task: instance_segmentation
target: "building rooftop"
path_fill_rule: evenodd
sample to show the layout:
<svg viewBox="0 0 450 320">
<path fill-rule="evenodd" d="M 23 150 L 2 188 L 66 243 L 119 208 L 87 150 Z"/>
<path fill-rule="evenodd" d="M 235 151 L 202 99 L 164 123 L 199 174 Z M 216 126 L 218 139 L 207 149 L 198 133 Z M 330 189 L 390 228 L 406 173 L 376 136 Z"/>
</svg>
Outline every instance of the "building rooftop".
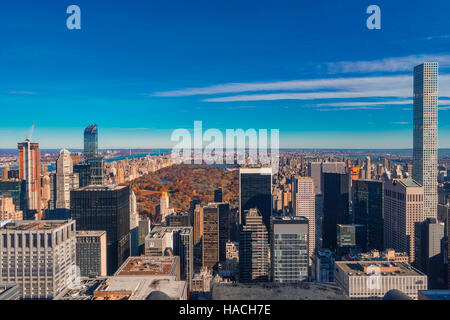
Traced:
<svg viewBox="0 0 450 320">
<path fill-rule="evenodd" d="M 129 257 L 116 272 L 114 276 L 132 276 L 155 275 L 176 275 L 177 270 L 176 270 L 179 258 L 178 256 L 140 256 L 138 257 Z"/>
<path fill-rule="evenodd" d="M 0 223 L 0 231 L 23 231 L 46 230 L 52 230 L 62 226 L 72 220 L 17 220 L 13 221 L 11 220 L 7 220 L 3 222 L 5 223 Z"/>
<path fill-rule="evenodd" d="M 73 190 L 76 191 L 111 191 L 120 190 L 127 187 L 128 186 L 120 185 L 91 185 L 80 188 Z"/>
<path fill-rule="evenodd" d="M 338 287 L 333 285 L 304 282 L 293 284 L 284 284 L 278 283 L 267 282 L 263 283 L 254 283 L 250 284 L 236 283 L 214 283 L 212 289 L 212 300 L 347 300 L 348 298 L 342 290 Z"/>
<path fill-rule="evenodd" d="M 422 187 L 422 185 L 416 181 L 411 179 L 396 179 L 394 180 L 400 183 L 406 187 Z"/>
<path fill-rule="evenodd" d="M 89 125 L 89 126 L 85 128 L 85 133 L 89 133 L 94 134 L 97 132 L 97 128 L 98 129 L 96 124 L 92 125 Z"/>
<path fill-rule="evenodd" d="M 240 168 L 239 172 L 245 174 L 272 174 L 272 168 L 268 167 L 263 167 L 265 168 Z"/>
<path fill-rule="evenodd" d="M 402 262 L 382 261 L 336 261 L 335 264 L 341 268 L 347 275 L 352 276 L 368 276 L 372 274 L 377 271 L 379 271 L 381 276 L 423 276 L 424 274 L 410 265 L 406 263 Z"/>
<path fill-rule="evenodd" d="M 166 233 L 179 230 L 183 233 L 192 233 L 193 228 L 191 227 L 170 227 L 154 226 L 151 231 L 146 237 L 146 238 L 151 239 L 155 239 L 162 238 Z"/>
<path fill-rule="evenodd" d="M 107 232 L 105 231 L 98 230 L 100 231 L 93 230 L 90 230 L 88 231 L 76 231 L 76 235 L 79 236 L 90 236 L 97 237 L 101 236 Z"/>
<path fill-rule="evenodd" d="M 134 277 L 129 277 L 113 276 L 101 284 L 94 292 L 94 300 L 143 300 L 152 299 L 151 292 L 161 292 L 165 294 L 170 298 L 176 300 L 183 299 L 187 289 L 187 285 L 186 281 L 177 281 L 174 276 L 156 276 Z"/>
</svg>

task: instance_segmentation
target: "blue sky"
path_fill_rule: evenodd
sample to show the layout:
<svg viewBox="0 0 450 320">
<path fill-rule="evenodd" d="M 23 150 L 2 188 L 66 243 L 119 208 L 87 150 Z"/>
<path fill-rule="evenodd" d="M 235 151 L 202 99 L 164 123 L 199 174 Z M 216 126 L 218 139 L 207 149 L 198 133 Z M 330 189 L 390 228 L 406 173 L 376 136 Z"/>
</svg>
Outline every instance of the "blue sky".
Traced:
<svg viewBox="0 0 450 320">
<path fill-rule="evenodd" d="M 319 0 L 273 1 L 233 0 L 221 1 L 173 0 L 81 1 L 16 1 L 2 2 L 0 9 L 0 105 L 2 113 L 0 129 L 0 148 L 12 148 L 27 135 L 32 123 L 36 122 L 33 140 L 40 143 L 42 148 L 78 148 L 82 146 L 83 128 L 92 123 L 98 123 L 100 148 L 125 148 L 170 147 L 176 143 L 169 141 L 173 129 L 192 128 L 195 120 L 202 120 L 204 128 L 233 129 L 280 129 L 280 147 L 379 148 L 410 148 L 412 143 L 412 67 L 424 61 L 438 61 L 440 65 L 439 147 L 450 147 L 450 3 L 444 0 L 426 1 L 331 1 Z M 381 30 L 367 30 L 366 25 L 366 7 L 375 3 L 381 7 Z M 81 9 L 81 30 L 67 30 L 66 25 L 66 7 L 76 3 Z"/>
</svg>

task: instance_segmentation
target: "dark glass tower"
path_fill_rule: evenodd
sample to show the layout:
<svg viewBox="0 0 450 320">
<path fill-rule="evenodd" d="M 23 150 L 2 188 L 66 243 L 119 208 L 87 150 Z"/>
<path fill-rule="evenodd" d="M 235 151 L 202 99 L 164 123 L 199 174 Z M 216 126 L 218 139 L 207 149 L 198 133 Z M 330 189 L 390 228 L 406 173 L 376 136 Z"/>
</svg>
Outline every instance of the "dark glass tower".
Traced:
<svg viewBox="0 0 450 320">
<path fill-rule="evenodd" d="M 323 248 L 334 250 L 337 248 L 337 224 L 349 224 L 349 174 L 333 173 L 324 173 L 323 176 L 323 242 Z"/>
<path fill-rule="evenodd" d="M 222 202 L 223 200 L 223 195 L 222 188 L 219 188 L 214 190 L 214 202 Z"/>
<path fill-rule="evenodd" d="M 245 168 L 240 170 L 239 176 L 240 196 L 240 207 L 239 216 L 240 224 L 245 224 L 245 218 L 244 211 L 249 210 L 256 207 L 262 216 L 262 218 L 267 230 L 270 230 L 270 219 L 272 211 L 272 181 L 271 168 Z"/>
<path fill-rule="evenodd" d="M 71 191 L 71 218 L 76 220 L 76 226 L 77 230 L 105 230 L 107 237 L 107 264 L 108 275 L 112 275 L 127 258 L 130 254 L 129 232 L 130 218 L 130 209 L 129 198 L 130 192 L 128 186 L 89 186 Z"/>
<path fill-rule="evenodd" d="M 365 252 L 375 249 L 381 251 L 384 249 L 383 237 L 384 227 L 384 186 L 382 181 L 368 180 L 353 180 L 353 223 L 363 225 L 365 237 L 363 238 L 362 249 Z"/>
<path fill-rule="evenodd" d="M 92 125 L 89 125 L 89 126 L 85 128 L 84 135 L 84 158 L 87 160 L 97 156 L 98 154 L 98 129 L 96 124 Z"/>
</svg>

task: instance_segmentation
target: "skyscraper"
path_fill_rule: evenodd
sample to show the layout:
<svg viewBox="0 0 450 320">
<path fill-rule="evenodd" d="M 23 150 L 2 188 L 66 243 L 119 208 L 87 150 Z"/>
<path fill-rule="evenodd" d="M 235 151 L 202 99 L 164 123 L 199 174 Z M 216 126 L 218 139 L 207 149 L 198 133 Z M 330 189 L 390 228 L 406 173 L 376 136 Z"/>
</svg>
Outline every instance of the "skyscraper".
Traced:
<svg viewBox="0 0 450 320">
<path fill-rule="evenodd" d="M 77 230 L 83 230 L 87 231 L 96 230 L 105 230 L 107 238 L 107 264 L 108 275 L 113 274 L 122 263 L 127 259 L 130 254 L 130 225 L 130 192 L 128 186 L 88 186 L 71 191 L 71 217 L 76 220 Z"/>
<path fill-rule="evenodd" d="M 438 62 L 426 62 L 414 68 L 414 81 L 413 134 L 413 179 L 423 185 L 424 193 L 424 214 L 425 218 L 437 218 L 437 203 L 438 205 L 437 186 L 438 147 L 437 143 L 438 139 Z"/>
<path fill-rule="evenodd" d="M 44 220 L 40 221 L 7 221 L 0 222 L 0 247 L 3 251 L 0 255 L 0 283 L 15 283 L 20 284 L 23 299 L 53 299 L 66 290 L 74 278 L 76 270 L 76 236 L 75 221 L 71 220 L 61 221 Z"/>
<path fill-rule="evenodd" d="M 444 222 L 440 222 L 433 218 L 429 218 L 422 222 L 416 222 L 415 227 L 415 265 L 418 269 L 427 274 L 428 278 L 429 289 L 441 289 L 446 287 L 444 273 L 445 268 L 444 264 L 445 242 L 445 226 Z"/>
<path fill-rule="evenodd" d="M 269 262 L 268 253 L 269 249 L 268 236 L 268 232 L 261 215 L 256 207 L 244 212 L 245 216 L 245 224 L 241 224 L 240 228 L 239 255 L 239 266 L 240 274 L 239 278 L 241 282 L 255 282 L 268 281 L 269 277 Z"/>
<path fill-rule="evenodd" d="M 106 233 L 105 231 L 77 231 L 76 236 L 76 264 L 80 269 L 80 276 L 84 277 L 93 276 L 100 276 L 105 277 L 107 274 L 107 256 Z"/>
<path fill-rule="evenodd" d="M 286 283 L 294 283 L 307 280 L 308 276 L 309 259 L 308 240 L 309 236 L 308 221 L 305 217 L 286 217 L 280 218 L 276 217 L 272 217 L 271 222 L 271 234 L 272 234 L 270 246 L 271 252 L 271 278 L 273 282 Z"/>
<path fill-rule="evenodd" d="M 369 156 L 366 156 L 366 162 L 365 175 L 365 179 L 370 180 L 371 178 L 371 160 Z"/>
<path fill-rule="evenodd" d="M 353 195 L 352 199 L 353 211 L 353 223 L 363 225 L 365 236 L 362 244 L 362 250 L 365 252 L 375 249 L 380 251 L 384 249 L 383 237 L 384 223 L 384 185 L 382 181 L 370 180 L 355 180 L 353 183 Z"/>
<path fill-rule="evenodd" d="M 222 188 L 219 188 L 214 190 L 214 202 L 218 203 L 223 201 L 223 193 Z"/>
<path fill-rule="evenodd" d="M 96 185 L 103 185 L 104 181 L 104 174 L 103 170 L 104 166 L 104 162 L 103 157 L 99 155 L 98 150 L 98 128 L 96 124 L 87 126 L 85 129 L 84 134 L 84 156 L 85 160 L 89 165 L 90 175 L 89 184 Z M 83 180 L 82 184 L 86 184 L 84 177 L 81 179 Z"/>
<path fill-rule="evenodd" d="M 323 173 L 323 248 L 334 250 L 336 249 L 337 233 L 337 224 L 349 224 L 349 174 L 335 173 Z"/>
<path fill-rule="evenodd" d="M 219 207 L 210 205 L 202 208 L 203 210 L 203 222 L 202 251 L 202 266 L 211 269 L 217 269 L 219 261 Z"/>
<path fill-rule="evenodd" d="M 96 124 L 92 125 L 89 125 L 89 126 L 85 128 L 84 135 L 84 156 L 85 160 L 91 159 L 97 156 L 98 154 L 98 128 Z"/>
<path fill-rule="evenodd" d="M 296 177 L 294 181 L 293 197 L 294 207 L 294 215 L 299 217 L 303 217 L 307 218 L 309 231 L 308 236 L 308 245 L 309 251 L 308 260 L 308 264 L 311 265 L 316 245 L 316 226 L 315 219 L 316 221 L 315 202 L 315 196 L 314 179 L 307 177 Z"/>
<path fill-rule="evenodd" d="M 20 179 L 26 180 L 26 187 L 27 209 L 30 212 L 37 214 L 35 218 L 38 219 L 42 218 L 41 205 L 41 176 L 40 151 L 38 143 L 31 143 L 27 137 L 26 142 L 18 143 L 19 157 L 19 171 Z"/>
<path fill-rule="evenodd" d="M 70 209 L 70 190 L 78 188 L 78 175 L 74 175 L 73 170 L 73 162 L 69 151 L 62 149 L 56 162 L 56 209 Z"/>
<path fill-rule="evenodd" d="M 384 225 L 384 244 L 385 248 L 391 248 L 397 251 L 408 253 L 410 263 L 414 263 L 415 249 L 415 223 L 424 221 L 424 191 L 422 186 L 414 180 L 406 179 L 392 179 L 394 180 L 385 182 L 385 191 L 384 210 L 385 214 Z"/>
<path fill-rule="evenodd" d="M 271 168 L 241 168 L 239 172 L 239 184 L 240 188 L 239 199 L 239 212 L 240 216 L 239 218 L 240 224 L 245 224 L 245 218 L 244 211 L 253 208 L 257 208 L 262 216 L 265 225 L 268 231 L 270 228 L 270 218 L 272 211 L 272 172 Z"/>
</svg>

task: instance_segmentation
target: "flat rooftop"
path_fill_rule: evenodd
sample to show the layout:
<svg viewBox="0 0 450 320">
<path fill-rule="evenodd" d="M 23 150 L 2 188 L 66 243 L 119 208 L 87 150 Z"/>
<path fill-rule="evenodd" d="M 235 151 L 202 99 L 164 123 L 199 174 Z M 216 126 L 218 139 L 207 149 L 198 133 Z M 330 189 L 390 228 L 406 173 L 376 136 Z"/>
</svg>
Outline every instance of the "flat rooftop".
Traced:
<svg viewBox="0 0 450 320">
<path fill-rule="evenodd" d="M 186 281 L 177 281 L 175 276 L 157 276 L 135 277 L 127 277 L 113 276 L 101 284 L 94 293 L 94 300 L 144 300 L 148 299 L 150 294 L 155 291 L 159 291 L 164 293 L 172 299 L 177 300 L 182 299 L 187 289 L 187 285 Z"/>
<path fill-rule="evenodd" d="M 129 257 L 120 268 L 116 271 L 115 276 L 133 276 L 156 275 L 176 275 L 176 268 L 179 260 L 179 256 L 140 256 L 138 257 Z"/>
<path fill-rule="evenodd" d="M 76 191 L 113 191 L 122 189 L 127 187 L 128 186 L 120 185 L 89 185 L 84 187 L 76 189 L 74 190 Z"/>
<path fill-rule="evenodd" d="M 406 187 L 421 187 L 423 186 L 414 180 L 410 179 L 399 179 L 398 182 L 402 184 Z"/>
<path fill-rule="evenodd" d="M 382 261 L 336 261 L 335 264 L 341 268 L 347 275 L 352 276 L 367 276 L 373 273 L 376 268 L 380 268 L 380 276 L 424 276 L 424 274 L 410 265 L 406 263 L 402 262 Z M 371 273 L 366 273 L 366 271 L 372 271 Z"/>
<path fill-rule="evenodd" d="M 348 298 L 342 290 L 341 288 L 333 285 L 312 283 L 308 282 L 302 282 L 294 284 L 284 284 L 278 283 L 266 282 L 264 283 L 245 284 L 239 283 L 215 283 L 212 288 L 212 300 L 347 300 Z"/>
<path fill-rule="evenodd" d="M 76 236 L 88 236 L 97 237 L 101 236 L 107 232 L 105 231 L 98 230 L 100 231 L 94 230 L 91 230 L 87 231 L 76 231 Z"/>
<path fill-rule="evenodd" d="M 50 230 L 55 229 L 69 222 L 71 220 L 16 220 L 0 224 L 0 231 L 24 231 L 45 230 Z"/>
<path fill-rule="evenodd" d="M 147 236 L 149 239 L 155 239 L 162 238 L 166 233 L 180 230 L 183 233 L 192 233 L 192 227 L 167 227 L 155 226 Z"/>
</svg>

